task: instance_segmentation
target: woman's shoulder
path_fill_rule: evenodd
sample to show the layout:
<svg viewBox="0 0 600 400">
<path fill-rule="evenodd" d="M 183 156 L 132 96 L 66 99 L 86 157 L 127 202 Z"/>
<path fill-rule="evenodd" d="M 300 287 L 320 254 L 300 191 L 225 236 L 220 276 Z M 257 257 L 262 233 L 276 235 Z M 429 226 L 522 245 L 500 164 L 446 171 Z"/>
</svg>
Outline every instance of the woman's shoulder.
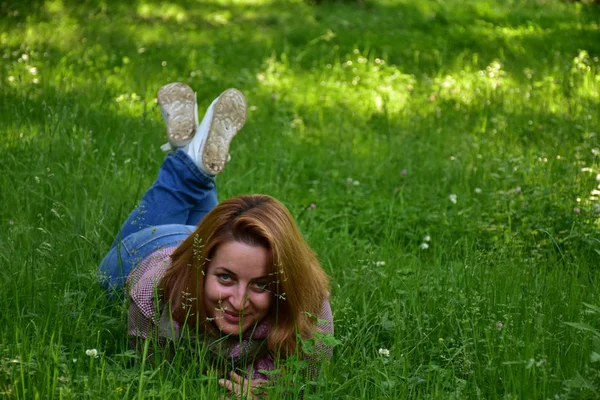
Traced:
<svg viewBox="0 0 600 400">
<path fill-rule="evenodd" d="M 160 281 L 165 274 L 170 264 L 170 256 L 177 247 L 168 247 L 163 249 L 158 250 L 147 257 L 135 268 L 130 273 L 127 279 L 127 283 L 126 287 L 129 295 L 135 302 L 153 303 L 154 295 Z"/>
<path fill-rule="evenodd" d="M 132 269 L 128 276 L 127 281 L 133 283 L 150 272 L 159 273 L 164 265 L 165 261 L 170 263 L 170 256 L 177 247 L 167 247 L 158 250 L 152 253 L 140 262 L 138 266 Z"/>
</svg>

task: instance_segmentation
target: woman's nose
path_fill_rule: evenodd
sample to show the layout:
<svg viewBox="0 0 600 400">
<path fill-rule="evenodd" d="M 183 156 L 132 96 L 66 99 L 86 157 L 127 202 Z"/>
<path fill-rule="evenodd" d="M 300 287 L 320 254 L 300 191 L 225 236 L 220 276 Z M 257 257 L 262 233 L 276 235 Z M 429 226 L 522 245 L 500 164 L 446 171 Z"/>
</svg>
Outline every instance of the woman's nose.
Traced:
<svg viewBox="0 0 600 400">
<path fill-rule="evenodd" d="M 240 312 L 244 310 L 248 302 L 248 298 L 246 288 L 242 285 L 238 285 L 234 290 L 230 298 L 231 305 L 235 308 L 234 312 Z"/>
</svg>

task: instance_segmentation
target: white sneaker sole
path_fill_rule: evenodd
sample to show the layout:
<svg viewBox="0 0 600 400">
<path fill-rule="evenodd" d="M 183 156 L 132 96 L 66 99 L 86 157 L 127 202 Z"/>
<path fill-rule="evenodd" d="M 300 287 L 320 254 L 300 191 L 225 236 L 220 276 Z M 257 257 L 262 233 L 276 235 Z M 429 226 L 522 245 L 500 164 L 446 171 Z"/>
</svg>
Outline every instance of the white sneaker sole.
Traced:
<svg viewBox="0 0 600 400">
<path fill-rule="evenodd" d="M 247 104 L 244 95 L 236 89 L 231 88 L 224 91 L 218 98 L 214 105 L 212 118 L 208 134 L 202 150 L 202 162 L 205 169 L 210 173 L 215 175 L 219 173 L 223 170 L 228 159 L 231 141 L 244 125 L 247 117 Z"/>
<path fill-rule="evenodd" d="M 175 82 L 166 85 L 160 88 L 157 94 L 157 101 L 163 113 L 167 127 L 167 137 L 172 146 L 177 147 L 182 147 L 189 143 L 193 137 L 197 128 L 196 113 L 196 97 L 194 92 L 188 85 L 179 82 Z"/>
</svg>

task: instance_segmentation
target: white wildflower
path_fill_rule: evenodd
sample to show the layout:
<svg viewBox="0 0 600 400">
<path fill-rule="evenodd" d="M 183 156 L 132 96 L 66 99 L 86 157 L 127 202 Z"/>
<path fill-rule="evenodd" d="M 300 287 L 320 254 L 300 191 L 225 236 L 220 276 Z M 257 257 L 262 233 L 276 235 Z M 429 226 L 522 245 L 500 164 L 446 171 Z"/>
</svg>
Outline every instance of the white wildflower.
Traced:
<svg viewBox="0 0 600 400">
<path fill-rule="evenodd" d="M 99 353 L 98 353 L 97 349 L 89 349 L 85 351 L 86 355 L 90 357 L 97 358 L 99 357 Z"/>
<path fill-rule="evenodd" d="M 424 237 L 423 240 L 424 242 L 428 242 L 432 240 L 431 239 L 430 235 L 428 235 Z"/>
<path fill-rule="evenodd" d="M 385 261 L 378 261 L 374 264 L 377 266 L 384 266 L 386 264 Z"/>
<path fill-rule="evenodd" d="M 477 188 L 474 189 L 474 191 L 476 194 L 480 194 L 482 193 L 482 189 L 477 187 Z"/>
<path fill-rule="evenodd" d="M 380 356 L 389 357 L 390 355 L 390 351 L 387 349 L 383 348 L 379 348 L 378 352 Z"/>
<path fill-rule="evenodd" d="M 455 194 L 450 194 L 448 197 L 448 198 L 453 204 L 457 204 L 457 195 Z"/>
<path fill-rule="evenodd" d="M 38 71 L 36 67 L 31 67 L 30 69 L 29 67 L 29 72 L 33 75 L 37 75 L 38 73 Z"/>
<path fill-rule="evenodd" d="M 421 242 L 420 249 L 423 249 L 424 250 L 429 248 L 429 244 L 425 242 L 423 242 L 422 244 Z"/>
</svg>

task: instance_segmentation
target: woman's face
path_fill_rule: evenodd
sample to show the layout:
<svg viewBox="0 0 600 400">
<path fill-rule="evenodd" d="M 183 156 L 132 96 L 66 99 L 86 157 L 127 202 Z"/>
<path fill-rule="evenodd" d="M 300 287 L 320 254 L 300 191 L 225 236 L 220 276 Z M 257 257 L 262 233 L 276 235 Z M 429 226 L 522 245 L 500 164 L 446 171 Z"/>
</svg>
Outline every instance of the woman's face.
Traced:
<svg viewBox="0 0 600 400">
<path fill-rule="evenodd" d="M 273 295 L 268 289 L 272 279 L 268 269 L 269 253 L 265 248 L 260 246 L 252 246 L 236 241 L 231 241 L 218 246 L 208 266 L 204 282 L 204 301 L 207 317 L 213 319 L 216 326 L 225 334 L 239 334 L 263 319 L 268 313 L 272 301 Z"/>
</svg>

